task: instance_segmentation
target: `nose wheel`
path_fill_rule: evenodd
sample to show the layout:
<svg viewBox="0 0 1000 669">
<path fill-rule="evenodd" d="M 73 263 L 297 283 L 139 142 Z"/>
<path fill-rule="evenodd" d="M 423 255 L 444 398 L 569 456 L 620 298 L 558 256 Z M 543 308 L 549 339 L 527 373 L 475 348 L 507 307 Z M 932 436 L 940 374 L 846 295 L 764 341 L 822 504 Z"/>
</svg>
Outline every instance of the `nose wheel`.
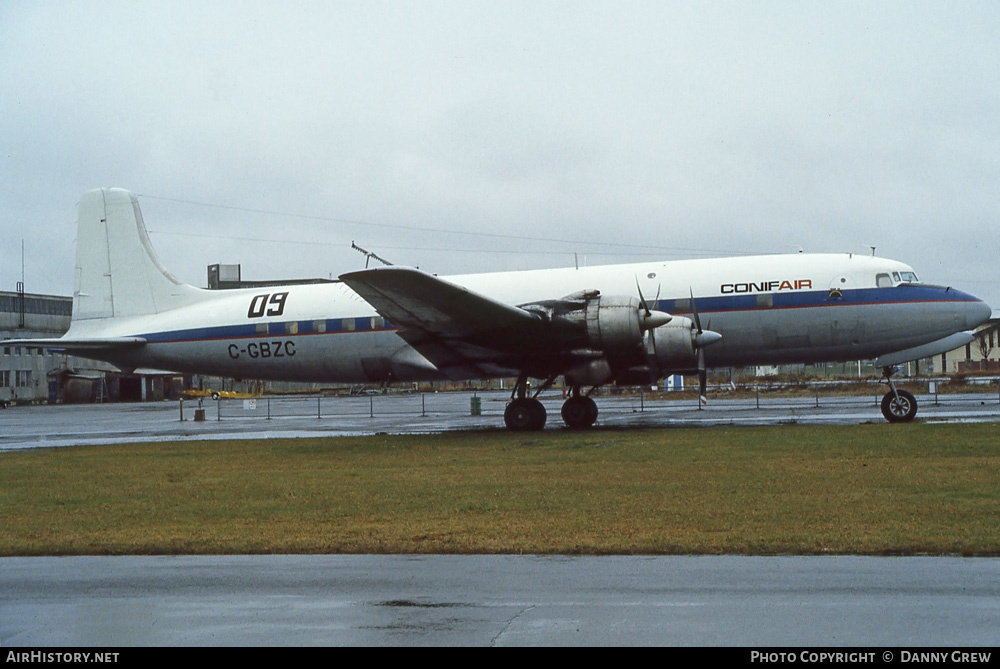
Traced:
<svg viewBox="0 0 1000 669">
<path fill-rule="evenodd" d="M 917 402 L 914 396 L 910 393 L 904 390 L 896 390 L 895 393 L 891 392 L 887 393 L 883 398 L 881 402 L 881 410 L 885 418 L 891 422 L 909 422 L 914 418 L 917 412 Z"/>
<path fill-rule="evenodd" d="M 881 402 L 881 410 L 883 415 L 889 422 L 896 423 L 912 421 L 917 412 L 917 401 L 914 395 L 904 390 L 897 389 L 891 378 L 896 369 L 887 366 L 882 370 L 890 387 L 890 392 L 886 393 Z"/>
</svg>

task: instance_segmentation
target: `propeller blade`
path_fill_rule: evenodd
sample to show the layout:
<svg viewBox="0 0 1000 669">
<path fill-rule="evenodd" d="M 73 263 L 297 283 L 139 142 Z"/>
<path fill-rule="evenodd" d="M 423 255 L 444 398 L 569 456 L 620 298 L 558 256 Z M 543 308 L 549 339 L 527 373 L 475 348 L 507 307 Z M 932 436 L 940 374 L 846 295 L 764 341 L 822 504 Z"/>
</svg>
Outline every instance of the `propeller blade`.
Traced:
<svg viewBox="0 0 1000 669">
<path fill-rule="evenodd" d="M 641 325 L 642 329 L 648 331 L 665 324 L 672 320 L 672 316 L 664 312 L 651 310 L 642 293 L 638 278 L 636 278 L 636 284 L 640 302 L 640 310 L 645 313 L 641 315 Z M 658 290 L 657 296 L 660 294 Z"/>
<path fill-rule="evenodd" d="M 699 399 L 702 404 L 707 404 L 707 371 L 705 365 L 704 352 L 702 348 L 698 348 L 698 368 L 699 390 Z"/>
<path fill-rule="evenodd" d="M 707 404 L 707 373 L 704 354 L 704 348 L 721 340 L 723 335 L 709 330 L 703 330 L 693 294 L 693 289 L 689 287 L 692 313 L 692 318 L 697 330 L 694 338 L 694 342 L 697 349 L 697 356 L 699 387 L 699 397 L 701 404 Z"/>
<path fill-rule="evenodd" d="M 722 339 L 722 335 L 709 329 L 704 329 L 703 330 L 692 290 L 691 297 L 692 320 L 696 329 L 694 339 L 695 346 L 699 351 L 699 355 L 701 355 L 700 351 L 705 347 L 714 344 Z"/>
<path fill-rule="evenodd" d="M 648 318 L 651 314 L 650 309 L 644 297 L 637 277 L 636 278 L 636 285 L 639 297 L 640 303 L 641 308 L 645 311 L 645 317 Z"/>
<path fill-rule="evenodd" d="M 696 326 L 698 335 L 702 334 L 703 330 L 700 322 L 700 318 L 697 309 L 695 300 L 693 296 L 693 290 L 689 287 L 691 307 L 693 320 Z"/>
</svg>

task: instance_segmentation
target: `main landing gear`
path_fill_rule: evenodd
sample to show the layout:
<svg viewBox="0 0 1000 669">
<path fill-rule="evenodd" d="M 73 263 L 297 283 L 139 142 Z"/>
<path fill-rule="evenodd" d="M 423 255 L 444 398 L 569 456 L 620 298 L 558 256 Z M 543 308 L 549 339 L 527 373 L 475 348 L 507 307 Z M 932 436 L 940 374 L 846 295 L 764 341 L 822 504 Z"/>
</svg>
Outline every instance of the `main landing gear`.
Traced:
<svg viewBox="0 0 1000 669">
<path fill-rule="evenodd" d="M 884 367 L 883 373 L 890 387 L 890 392 L 886 393 L 881 402 L 881 410 L 885 418 L 890 422 L 908 422 L 914 419 L 917 412 L 917 401 L 912 394 L 904 390 L 898 390 L 890 377 L 898 370 L 892 367 Z"/>
<path fill-rule="evenodd" d="M 505 427 L 513 431 L 537 431 L 543 429 L 547 416 L 545 409 L 537 397 L 545 385 L 537 391 L 535 397 L 527 397 L 527 375 L 522 373 L 518 378 L 511 396 L 511 400 L 506 407 L 504 414 Z"/>
<path fill-rule="evenodd" d="M 579 385 L 572 388 L 570 397 L 566 399 L 561 410 L 562 418 L 569 429 L 582 429 L 591 427 L 597 419 L 598 411 L 596 403 L 589 396 L 581 395 Z"/>
<path fill-rule="evenodd" d="M 513 431 L 535 431 L 542 430 L 546 421 L 547 415 L 544 407 L 538 399 L 524 397 L 512 399 L 505 410 L 504 419 L 507 428 Z"/>
<path fill-rule="evenodd" d="M 537 398 L 538 394 L 551 385 L 552 379 L 546 381 L 533 397 L 528 397 L 527 378 L 523 373 L 519 378 L 504 413 L 504 420 L 507 428 L 513 431 L 538 431 L 544 428 L 547 416 L 545 408 Z M 598 415 L 598 408 L 593 399 L 580 393 L 579 386 L 572 388 L 570 397 L 564 402 L 561 412 L 565 424 L 571 429 L 584 429 L 593 425 Z"/>
</svg>

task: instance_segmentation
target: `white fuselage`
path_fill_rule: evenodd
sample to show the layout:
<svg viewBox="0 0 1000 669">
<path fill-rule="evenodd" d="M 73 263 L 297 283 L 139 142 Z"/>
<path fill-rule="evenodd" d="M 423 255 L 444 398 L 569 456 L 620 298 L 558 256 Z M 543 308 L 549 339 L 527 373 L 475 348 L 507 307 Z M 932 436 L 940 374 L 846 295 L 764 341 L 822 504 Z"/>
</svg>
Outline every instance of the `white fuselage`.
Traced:
<svg viewBox="0 0 1000 669">
<path fill-rule="evenodd" d="M 845 254 L 792 254 L 448 276 L 446 280 L 504 303 L 519 305 L 555 299 L 592 288 L 604 295 L 637 296 L 637 285 L 652 308 L 675 315 L 691 316 L 691 294 L 705 328 L 722 334 L 722 340 L 704 351 L 708 367 L 866 359 L 932 342 L 974 327 L 990 316 L 989 307 L 970 295 L 955 290 L 915 283 L 911 268 L 893 260 Z M 93 354 L 125 368 L 143 367 L 244 378 L 353 383 L 357 382 L 434 380 L 442 377 L 436 368 L 396 334 L 396 330 L 346 284 L 335 283 L 205 292 L 191 304 L 149 315 L 75 320 L 67 339 L 141 337 L 145 346 Z M 497 368 L 489 376 L 516 374 L 518 370 Z"/>
</svg>

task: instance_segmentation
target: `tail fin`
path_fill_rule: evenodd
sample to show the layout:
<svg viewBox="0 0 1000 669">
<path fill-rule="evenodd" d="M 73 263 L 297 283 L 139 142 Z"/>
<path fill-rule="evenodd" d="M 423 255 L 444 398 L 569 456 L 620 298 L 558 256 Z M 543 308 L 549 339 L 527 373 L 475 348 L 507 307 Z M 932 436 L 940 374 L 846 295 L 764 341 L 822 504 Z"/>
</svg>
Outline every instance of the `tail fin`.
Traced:
<svg viewBox="0 0 1000 669">
<path fill-rule="evenodd" d="M 73 321 L 145 315 L 158 313 L 202 300 L 204 291 L 180 281 L 163 267 L 152 248 L 136 198 L 130 191 L 119 189 L 99 189 L 85 193 L 79 204 L 73 314 Z"/>
</svg>

